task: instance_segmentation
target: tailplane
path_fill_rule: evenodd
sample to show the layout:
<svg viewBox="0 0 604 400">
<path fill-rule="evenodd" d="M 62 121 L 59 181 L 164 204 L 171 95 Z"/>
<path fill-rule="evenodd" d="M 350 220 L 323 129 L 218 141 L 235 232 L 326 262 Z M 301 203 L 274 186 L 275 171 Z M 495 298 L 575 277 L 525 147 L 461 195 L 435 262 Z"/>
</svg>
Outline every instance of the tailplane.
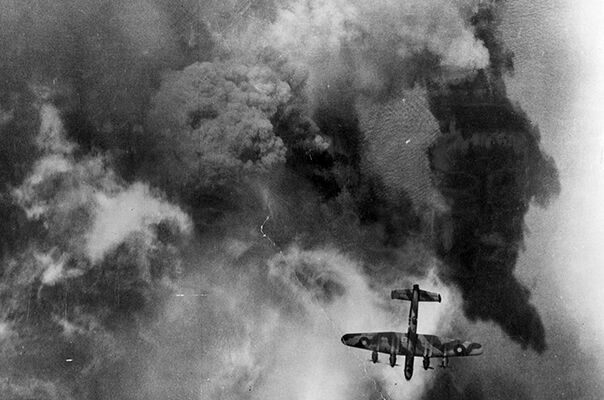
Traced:
<svg viewBox="0 0 604 400">
<path fill-rule="evenodd" d="M 413 289 L 399 289 L 391 291 L 391 298 L 394 299 L 412 301 L 413 295 Z M 431 302 L 441 302 L 442 299 L 440 294 L 417 289 L 419 290 L 419 297 L 418 301 Z"/>
</svg>

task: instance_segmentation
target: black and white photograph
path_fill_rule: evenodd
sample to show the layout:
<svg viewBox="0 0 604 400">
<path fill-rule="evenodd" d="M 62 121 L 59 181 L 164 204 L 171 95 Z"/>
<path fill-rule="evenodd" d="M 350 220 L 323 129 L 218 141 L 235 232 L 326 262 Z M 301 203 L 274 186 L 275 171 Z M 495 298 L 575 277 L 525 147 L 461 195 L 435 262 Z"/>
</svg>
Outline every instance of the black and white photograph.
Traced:
<svg viewBox="0 0 604 400">
<path fill-rule="evenodd" d="M 604 391 L 604 2 L 591 0 L 0 0 L 0 400 L 600 400 Z"/>
</svg>

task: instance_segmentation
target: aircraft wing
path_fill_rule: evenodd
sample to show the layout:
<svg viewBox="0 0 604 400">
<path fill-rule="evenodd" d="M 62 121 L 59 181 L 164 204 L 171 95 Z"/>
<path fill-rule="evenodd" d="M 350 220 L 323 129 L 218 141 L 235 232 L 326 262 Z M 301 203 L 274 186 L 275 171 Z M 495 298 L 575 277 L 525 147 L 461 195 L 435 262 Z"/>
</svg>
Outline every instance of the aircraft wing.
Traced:
<svg viewBox="0 0 604 400">
<path fill-rule="evenodd" d="M 399 332 L 374 332 L 372 333 L 352 333 L 346 334 L 342 337 L 342 341 L 345 345 L 349 346 L 373 351 L 374 350 L 382 353 L 391 354 L 391 350 L 398 355 L 407 355 L 407 338 L 406 334 Z"/>
<path fill-rule="evenodd" d="M 454 339 L 444 338 L 433 335 L 418 334 L 414 357 L 421 357 L 425 356 L 432 357 L 455 357 L 479 355 L 483 353 L 482 345 L 476 343 Z M 392 350 L 396 355 L 407 355 L 408 339 L 407 334 L 399 332 L 374 332 L 372 333 L 352 333 L 346 334 L 342 337 L 342 341 L 345 345 L 353 347 L 372 351 L 375 350 L 381 353 L 391 354 Z"/>
<path fill-rule="evenodd" d="M 415 350 L 415 356 L 444 357 L 455 357 L 479 355 L 483 353 L 482 344 L 454 339 L 444 338 L 432 335 L 417 334 L 417 342 Z"/>
</svg>

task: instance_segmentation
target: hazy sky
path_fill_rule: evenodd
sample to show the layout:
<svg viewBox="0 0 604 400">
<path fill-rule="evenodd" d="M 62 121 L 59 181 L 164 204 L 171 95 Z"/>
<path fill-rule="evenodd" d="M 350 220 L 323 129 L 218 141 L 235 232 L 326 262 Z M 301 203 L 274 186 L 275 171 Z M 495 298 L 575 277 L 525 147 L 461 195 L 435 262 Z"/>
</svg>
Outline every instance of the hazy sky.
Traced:
<svg viewBox="0 0 604 400">
<path fill-rule="evenodd" d="M 604 79 L 601 72 L 604 68 L 604 29 L 601 23 L 604 5 L 597 1 L 575 3 L 566 1 L 546 2 L 519 1 L 509 7 L 504 30 L 507 45 L 515 52 L 515 75 L 507 80 L 510 97 L 518 101 L 541 130 L 543 148 L 555 158 L 559 170 L 562 189 L 560 196 L 545 210 L 532 207 L 526 219 L 528 233 L 525 241 L 526 249 L 518 262 L 517 275 L 532 291 L 532 300 L 542 314 L 550 343 L 557 343 L 556 328 L 576 330 L 580 347 L 595 359 L 600 371 L 594 371 L 594 377 L 602 376 L 604 351 L 604 319 L 601 312 L 604 302 L 604 256 L 602 252 L 602 240 L 604 236 L 604 213 L 601 206 L 604 193 L 604 113 Z M 566 365 L 565 375 L 572 376 L 577 365 L 571 362 Z M 600 379 L 600 384 L 587 398 L 601 392 L 604 379 Z M 582 376 L 573 376 L 573 380 L 580 384 Z M 565 393 L 561 392 L 556 395 L 563 399 Z M 544 364 L 544 371 L 552 366 Z"/>
<path fill-rule="evenodd" d="M 604 236 L 604 213 L 601 206 L 604 193 L 604 140 L 602 133 L 604 126 L 604 51 L 604 29 L 601 23 L 604 5 L 597 1 L 579 2 L 537 2 L 521 1 L 510 7 L 509 14 L 513 16 L 506 32 L 506 41 L 516 54 L 516 75 L 507 81 L 511 97 L 517 99 L 542 131 L 542 147 L 554 157 L 560 172 L 562 191 L 560 197 L 546 210 L 533 208 L 526 221 L 530 233 L 526 240 L 527 251 L 519 264 L 519 273 L 529 286 L 534 279 L 537 284 L 533 297 L 540 308 L 548 308 L 548 298 L 553 295 L 561 299 L 561 305 L 569 310 L 580 333 L 583 344 L 600 355 L 604 355 L 604 319 L 600 313 L 604 302 L 604 256 L 602 252 L 602 240 Z M 553 286 L 549 286 L 550 282 L 543 270 L 553 270 Z M 527 264 L 544 263 L 543 268 L 530 269 Z M 551 312 L 562 312 L 549 306 Z"/>
</svg>

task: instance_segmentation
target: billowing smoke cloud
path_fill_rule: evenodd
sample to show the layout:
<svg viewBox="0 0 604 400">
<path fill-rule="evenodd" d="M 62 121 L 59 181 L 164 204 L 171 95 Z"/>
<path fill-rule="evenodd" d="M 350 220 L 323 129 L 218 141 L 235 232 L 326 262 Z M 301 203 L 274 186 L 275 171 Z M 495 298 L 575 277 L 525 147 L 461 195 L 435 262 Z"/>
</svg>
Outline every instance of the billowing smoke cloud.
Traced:
<svg viewBox="0 0 604 400">
<path fill-rule="evenodd" d="M 275 136 L 270 119 L 276 112 L 278 106 L 286 103 L 290 96 L 290 86 L 281 80 L 274 70 L 265 65 L 253 65 L 219 62 L 194 64 L 181 71 L 165 76 L 157 94 L 152 100 L 152 108 L 149 115 L 149 123 L 157 132 L 161 159 L 170 160 L 172 164 L 161 164 L 166 179 L 176 180 L 180 184 L 193 184 L 207 186 L 243 172 L 250 174 L 264 171 L 285 161 L 285 148 L 281 139 Z"/>
<path fill-rule="evenodd" d="M 267 264 L 248 275 L 245 283 L 239 280 L 229 281 L 227 285 L 233 285 L 238 296 L 232 297 L 232 290 L 222 291 L 220 285 L 214 287 L 208 296 L 193 307 L 206 307 L 212 297 L 229 296 L 224 301 L 229 304 L 224 319 L 233 318 L 221 328 L 232 332 L 228 340 L 209 333 L 217 331 L 216 327 L 205 327 L 209 337 L 208 357 L 215 361 L 206 371 L 202 391 L 211 397 L 260 399 L 287 396 L 312 399 L 327 396 L 337 399 L 345 399 L 358 396 L 359 392 L 368 397 L 379 383 L 385 396 L 419 395 L 425 382 L 421 377 L 411 385 L 403 386 L 393 385 L 397 371 L 391 371 L 389 367 L 371 371 L 365 367 L 366 357 L 340 345 L 337 332 L 371 328 L 376 329 L 397 322 L 401 323 L 405 315 L 388 303 L 385 296 L 369 287 L 367 279 L 353 260 L 347 258 L 332 249 L 308 251 L 293 248 L 282 254 L 272 257 Z M 437 313 L 427 316 L 423 323 L 429 329 L 435 329 L 446 310 L 442 309 Z M 261 286 L 255 286 L 256 278 L 269 279 Z M 432 278 L 426 282 L 436 286 L 436 280 Z M 179 303 L 171 307 L 183 307 Z M 227 382 L 239 382 L 235 386 Z"/>
<path fill-rule="evenodd" d="M 372 94 L 390 92 L 398 86 L 412 84 L 414 80 L 428 72 L 431 67 L 441 67 L 469 71 L 488 66 L 488 52 L 481 41 L 474 36 L 471 28 L 462 17 L 459 5 L 441 1 L 419 2 L 404 2 L 385 0 L 370 4 L 362 1 L 319 0 L 307 2 L 291 2 L 279 10 L 266 39 L 271 45 L 281 50 L 292 60 L 306 65 L 310 72 L 310 87 L 312 91 L 323 92 L 334 81 L 347 74 L 352 89 Z"/>
<path fill-rule="evenodd" d="M 72 155 L 75 146 L 64 138 L 64 131 L 57 110 L 52 106 L 46 104 L 41 107 L 41 129 L 37 142 L 44 155 L 34 166 L 32 174 L 13 192 L 18 204 L 22 206 L 30 219 L 40 220 L 48 232 L 49 239 L 64 242 L 69 253 L 85 256 L 92 263 L 102 260 L 106 254 L 127 240 L 134 239 L 146 248 L 151 248 L 157 237 L 153 227 L 161 223 L 184 232 L 190 231 L 190 220 L 181 210 L 154 197 L 148 187 L 140 182 L 125 188 L 100 157 L 89 157 L 77 162 Z M 53 264 L 50 268 L 60 268 Z"/>
<path fill-rule="evenodd" d="M 19 377 L 4 388 L 6 396 L 38 396 L 42 398 L 164 398 L 168 397 L 275 398 L 291 392 L 300 398 L 311 398 L 328 393 L 335 398 L 346 398 L 358 393 L 421 394 L 427 381 L 419 377 L 409 386 L 394 386 L 396 371 L 374 375 L 360 368 L 342 368 L 342 359 L 351 355 L 338 339 L 346 330 L 385 329 L 390 323 L 402 323 L 405 314 L 387 304 L 387 291 L 375 291 L 357 263 L 333 250 L 302 250 L 295 248 L 273 256 L 275 243 L 270 237 L 241 241 L 222 236 L 211 238 L 201 234 L 200 241 L 209 240 L 214 248 L 208 255 L 189 250 L 186 239 L 192 235 L 189 217 L 142 182 L 127 183 L 120 179 L 101 155 L 78 154 L 78 146 L 67 139 L 57 107 L 40 99 L 40 131 L 34 142 L 41 155 L 21 184 L 12 190 L 12 198 L 36 227 L 24 251 L 12 254 L 5 264 L 7 283 L 2 292 L 8 306 L 4 310 L 3 350 L 8 353 L 3 370 Z M 437 329 L 445 308 L 424 318 L 425 327 Z M 409 286 L 411 278 L 402 281 L 398 278 L 390 283 Z M 433 277 L 424 284 L 438 289 L 439 284 Z M 176 385 L 181 374 L 186 376 L 186 385 Z M 354 354 L 356 366 L 366 362 Z"/>
<path fill-rule="evenodd" d="M 44 102 L 40 107 L 40 131 L 36 142 L 42 157 L 33 165 L 31 173 L 12 193 L 14 200 L 37 229 L 28 231 L 30 237 L 23 251 L 5 255 L 2 293 L 6 306 L 3 310 L 3 351 L 8 354 L 2 368 L 9 376 L 21 370 L 16 381 L 7 384 L 3 396 L 39 396 L 43 398 L 80 398 L 94 393 L 85 377 L 93 376 L 114 362 L 122 362 L 127 343 L 114 336 L 116 329 L 113 325 L 122 318 L 131 319 L 134 312 L 150 308 L 160 290 L 170 290 L 170 283 L 164 280 L 177 273 L 179 256 L 176 244 L 191 232 L 191 220 L 178 207 L 168 203 L 141 183 L 129 185 L 122 182 L 100 156 L 75 157 L 76 145 L 66 139 L 58 110 L 50 104 Z M 75 373 L 81 378 L 70 384 L 68 377 Z M 128 328 L 118 328 L 127 336 Z"/>
</svg>

